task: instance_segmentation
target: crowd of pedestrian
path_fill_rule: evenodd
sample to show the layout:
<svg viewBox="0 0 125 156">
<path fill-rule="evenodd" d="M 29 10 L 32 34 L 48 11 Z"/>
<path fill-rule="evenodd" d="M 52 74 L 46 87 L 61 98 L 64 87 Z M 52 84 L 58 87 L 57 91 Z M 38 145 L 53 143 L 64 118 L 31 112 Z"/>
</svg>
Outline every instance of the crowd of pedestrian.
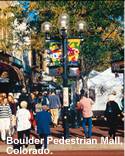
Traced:
<svg viewBox="0 0 125 156">
<path fill-rule="evenodd" d="M 13 94 L 11 93 L 0 93 L 0 129 L 1 139 L 2 141 L 6 141 L 7 136 L 13 136 L 16 131 L 17 133 L 18 139 L 30 138 L 30 131 L 34 129 L 39 136 L 39 137 L 43 137 L 45 140 L 45 149 L 47 146 L 46 141 L 47 137 L 50 133 L 50 126 L 53 127 L 57 127 L 58 123 L 59 113 L 59 109 L 61 108 L 61 104 L 60 99 L 58 95 L 57 96 L 54 90 L 53 90 L 49 92 L 46 91 L 42 92 L 38 92 L 36 91 L 29 94 L 27 92 L 25 88 L 23 88 L 21 93 L 18 98 L 14 98 Z M 27 145 L 24 146 L 27 147 Z"/>
<path fill-rule="evenodd" d="M 44 138 L 44 148 L 47 148 L 47 138 L 51 133 L 51 127 L 57 127 L 59 122 L 59 115 L 61 114 L 62 115 L 59 110 L 63 110 L 63 105 L 59 95 L 56 94 L 55 90 L 41 92 L 36 91 L 29 94 L 27 92 L 25 88 L 23 88 L 21 93 L 18 98 L 15 98 L 12 93 L 0 93 L 0 128 L 1 140 L 5 142 L 7 137 L 8 136 L 12 136 L 16 133 L 17 133 L 18 139 L 23 139 L 27 137 L 29 140 L 31 130 L 34 130 L 35 132 L 39 137 L 40 138 Z M 82 124 L 85 139 L 86 138 L 91 138 L 92 136 L 92 115 L 93 117 L 92 107 L 94 103 L 93 99 L 90 96 L 89 98 L 87 94 L 88 93 L 83 90 L 81 90 L 81 95 L 77 96 L 76 107 L 75 106 L 76 111 L 80 114 L 83 119 Z M 109 96 L 109 97 L 104 114 L 108 124 L 109 128 L 109 137 L 111 137 L 115 138 L 117 129 L 118 121 L 118 115 L 121 114 L 123 115 L 123 110 L 120 110 L 118 105 L 116 101 L 115 100 L 115 92 L 112 92 Z M 26 148 L 29 145 L 25 145 Z M 86 124 L 88 124 L 87 128 Z"/>
</svg>

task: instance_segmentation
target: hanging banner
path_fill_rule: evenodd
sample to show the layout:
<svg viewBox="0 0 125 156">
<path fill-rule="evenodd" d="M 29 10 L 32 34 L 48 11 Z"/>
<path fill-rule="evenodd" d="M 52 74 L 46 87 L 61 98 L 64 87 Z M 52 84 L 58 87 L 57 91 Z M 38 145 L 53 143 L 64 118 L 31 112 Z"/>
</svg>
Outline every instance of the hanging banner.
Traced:
<svg viewBox="0 0 125 156">
<path fill-rule="evenodd" d="M 67 48 L 68 52 L 67 51 L 68 59 L 68 65 L 73 65 L 78 66 L 79 62 L 80 46 L 80 39 L 68 39 L 68 44 Z M 62 52 L 62 48 L 61 41 L 55 41 L 57 40 L 53 41 L 55 40 L 51 41 L 50 42 L 49 47 L 50 53 L 50 57 L 51 61 L 50 66 L 58 66 L 62 64 L 61 61 L 63 55 Z"/>
<path fill-rule="evenodd" d="M 62 52 L 61 43 L 60 41 L 50 41 L 49 47 L 50 53 L 50 57 L 51 61 L 50 66 L 57 66 L 61 65 Z"/>
<path fill-rule="evenodd" d="M 78 66 L 79 62 L 80 47 L 80 39 L 68 39 L 68 65 L 73 65 Z"/>
</svg>

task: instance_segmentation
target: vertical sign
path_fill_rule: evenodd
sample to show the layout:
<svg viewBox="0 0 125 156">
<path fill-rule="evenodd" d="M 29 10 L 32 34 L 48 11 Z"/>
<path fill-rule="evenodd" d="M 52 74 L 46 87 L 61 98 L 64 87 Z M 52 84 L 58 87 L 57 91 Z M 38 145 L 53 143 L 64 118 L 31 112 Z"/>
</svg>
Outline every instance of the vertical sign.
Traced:
<svg viewBox="0 0 125 156">
<path fill-rule="evenodd" d="M 78 65 L 79 60 L 80 48 L 80 39 L 68 39 L 68 61 L 69 65 Z"/>
<path fill-rule="evenodd" d="M 68 107 L 69 105 L 69 92 L 68 87 L 64 87 L 63 90 L 63 106 Z"/>
<path fill-rule="evenodd" d="M 49 47 L 50 51 L 51 65 L 55 66 L 58 65 L 56 66 L 61 65 L 62 52 L 61 47 L 61 42 L 59 41 L 51 41 Z"/>
<path fill-rule="evenodd" d="M 68 39 L 68 64 L 71 65 L 78 65 L 79 60 L 80 48 L 80 39 Z M 52 40 L 49 45 L 50 55 L 51 61 L 51 65 L 55 66 L 57 65 L 61 65 L 62 53 L 62 48 L 61 41 Z"/>
<path fill-rule="evenodd" d="M 53 68 L 49 67 L 49 74 L 52 76 L 61 76 L 61 75 L 63 72 L 63 68 L 61 67 L 51 67 Z"/>
</svg>

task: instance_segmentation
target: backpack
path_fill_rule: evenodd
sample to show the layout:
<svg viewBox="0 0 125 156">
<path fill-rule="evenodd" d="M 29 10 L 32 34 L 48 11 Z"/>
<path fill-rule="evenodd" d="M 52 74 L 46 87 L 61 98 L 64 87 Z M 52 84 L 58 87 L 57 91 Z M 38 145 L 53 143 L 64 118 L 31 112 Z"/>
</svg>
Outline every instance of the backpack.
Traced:
<svg viewBox="0 0 125 156">
<path fill-rule="evenodd" d="M 49 105 L 49 101 L 47 97 L 45 96 L 43 96 L 42 101 L 42 105 Z"/>
<path fill-rule="evenodd" d="M 107 106 L 105 112 L 105 116 L 108 117 L 112 115 L 113 113 L 112 107 L 110 103 L 111 102 L 107 103 Z"/>
</svg>

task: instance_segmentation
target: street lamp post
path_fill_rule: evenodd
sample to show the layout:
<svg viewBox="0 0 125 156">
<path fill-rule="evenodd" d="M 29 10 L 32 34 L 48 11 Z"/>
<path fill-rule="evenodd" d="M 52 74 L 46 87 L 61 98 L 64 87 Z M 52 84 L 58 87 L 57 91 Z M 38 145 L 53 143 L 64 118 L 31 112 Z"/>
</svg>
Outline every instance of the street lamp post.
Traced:
<svg viewBox="0 0 125 156">
<path fill-rule="evenodd" d="M 67 47 L 68 49 L 67 44 L 67 36 L 65 30 L 61 30 L 62 32 L 61 37 L 62 35 L 62 45 L 63 59 L 63 86 L 66 87 L 67 87 L 68 82 L 67 71 L 67 58 L 68 60 L 67 55 Z"/>
<path fill-rule="evenodd" d="M 63 116 L 62 114 L 63 118 L 63 124 L 64 132 L 64 136 L 65 140 L 67 138 L 69 138 L 69 124 L 68 120 L 69 116 L 68 110 L 69 106 L 69 102 L 68 87 L 68 75 L 67 71 L 68 67 L 67 69 L 68 63 L 68 51 L 67 36 L 67 32 L 69 25 L 69 16 L 66 14 L 62 14 L 59 18 L 59 24 L 60 32 L 62 39 L 62 44 L 63 60 Z"/>
<path fill-rule="evenodd" d="M 60 16 L 59 15 L 59 20 L 58 22 L 60 23 L 58 23 L 61 36 L 62 42 L 63 61 L 63 123 L 64 133 L 64 137 L 65 139 L 69 137 L 69 125 L 68 120 L 69 112 L 68 114 L 69 103 L 68 86 L 68 75 L 67 71 L 68 63 L 68 50 L 67 37 L 67 33 L 69 26 L 69 16 L 65 13 Z M 52 26 L 50 22 L 44 22 L 42 25 L 42 32 L 44 32 L 46 36 L 46 40 L 50 40 L 50 33 Z M 79 21 L 77 24 L 77 28 L 80 34 L 82 34 L 83 31 L 86 31 L 86 25 L 85 21 Z M 81 36 L 80 37 L 81 39 Z"/>
<path fill-rule="evenodd" d="M 68 83 L 67 68 L 67 58 L 68 60 L 67 56 L 68 58 L 67 53 L 67 47 L 68 49 L 67 44 L 67 32 L 69 24 L 69 16 L 66 14 L 62 14 L 59 18 L 59 26 L 60 32 L 62 39 L 62 45 L 63 59 L 63 87 L 67 87 Z"/>
</svg>

